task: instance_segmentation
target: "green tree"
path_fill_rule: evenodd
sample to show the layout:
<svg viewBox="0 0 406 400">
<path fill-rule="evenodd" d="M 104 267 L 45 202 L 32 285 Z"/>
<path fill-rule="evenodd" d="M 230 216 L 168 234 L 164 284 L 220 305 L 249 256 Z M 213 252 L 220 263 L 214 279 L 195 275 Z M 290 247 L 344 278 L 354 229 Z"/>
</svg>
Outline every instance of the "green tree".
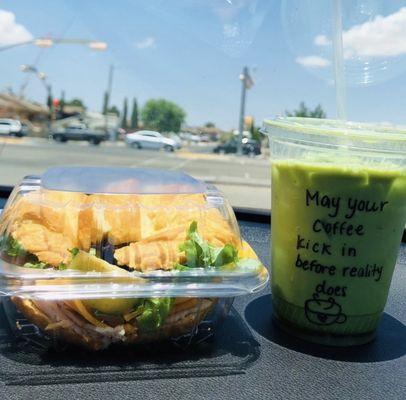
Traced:
<svg viewBox="0 0 406 400">
<path fill-rule="evenodd" d="M 133 129 L 137 129 L 138 127 L 138 105 L 136 97 L 135 99 L 134 97 L 132 105 L 131 120 L 130 127 Z"/>
<path fill-rule="evenodd" d="M 253 125 L 252 124 L 251 133 L 251 137 L 252 139 L 258 141 L 256 142 L 261 142 L 264 138 L 264 134 L 260 132 L 260 127 L 256 127 Z"/>
<path fill-rule="evenodd" d="M 126 129 L 128 125 L 127 123 L 128 105 L 128 101 L 126 97 L 124 100 L 123 109 L 122 118 L 121 127 L 124 129 Z"/>
<path fill-rule="evenodd" d="M 118 117 L 120 116 L 120 112 L 118 108 L 114 105 L 110 106 L 107 110 L 107 113 L 110 114 L 114 114 L 118 116 Z"/>
<path fill-rule="evenodd" d="M 141 117 L 145 127 L 154 130 L 161 132 L 172 132 L 179 133 L 182 124 L 185 120 L 186 114 L 184 110 L 174 103 L 163 99 L 152 99 L 147 101 L 141 111 Z"/>
<path fill-rule="evenodd" d="M 314 118 L 319 118 L 323 119 L 327 117 L 326 113 L 325 113 L 320 104 L 318 104 L 316 108 L 311 112 L 311 117 Z"/>
<path fill-rule="evenodd" d="M 204 126 L 208 128 L 214 128 L 215 126 L 215 124 L 214 123 L 209 121 L 210 122 L 206 122 Z"/>
<path fill-rule="evenodd" d="M 326 118 L 326 114 L 320 104 L 313 110 L 309 109 L 305 104 L 303 101 L 299 104 L 299 108 L 297 109 L 292 112 L 287 111 L 285 112 L 286 116 L 291 117 L 295 117 L 314 118 Z"/>
<path fill-rule="evenodd" d="M 81 108 L 86 109 L 86 107 L 83 101 L 84 100 L 82 100 L 78 98 L 74 98 L 69 101 L 65 101 L 65 103 L 64 105 L 68 106 L 72 106 L 83 107 Z"/>
<path fill-rule="evenodd" d="M 249 129 L 251 136 L 252 139 L 258 142 L 260 142 L 263 140 L 264 136 L 260 131 L 260 127 L 255 126 L 255 122 L 253 117 L 251 117 L 250 116 L 248 128 L 247 125 L 247 121 L 245 125 L 247 129 Z"/>
</svg>

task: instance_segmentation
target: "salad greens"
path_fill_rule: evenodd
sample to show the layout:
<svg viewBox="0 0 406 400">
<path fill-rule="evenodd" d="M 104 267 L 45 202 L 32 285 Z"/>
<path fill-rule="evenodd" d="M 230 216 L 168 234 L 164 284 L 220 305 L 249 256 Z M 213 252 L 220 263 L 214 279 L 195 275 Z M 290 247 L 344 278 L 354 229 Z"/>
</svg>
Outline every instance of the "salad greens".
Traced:
<svg viewBox="0 0 406 400">
<path fill-rule="evenodd" d="M 27 268 L 42 269 L 49 268 L 49 265 L 45 264 L 47 263 L 40 262 L 32 263 L 28 262 L 23 265 L 23 266 Z"/>
<path fill-rule="evenodd" d="M 197 222 L 193 221 L 190 226 L 187 235 L 187 240 L 179 246 L 179 250 L 185 252 L 186 258 L 185 264 L 175 264 L 173 269 L 183 271 L 195 268 L 228 268 L 232 269 L 237 267 L 241 270 L 250 270 L 258 268 L 262 265 L 259 260 L 246 258 L 240 259 L 238 256 L 238 251 L 232 244 L 227 244 L 222 247 L 215 247 L 203 239 L 199 234 L 197 230 Z"/>
<path fill-rule="evenodd" d="M 23 247 L 18 241 L 9 236 L 3 235 L 0 241 L 0 247 L 2 251 L 6 252 L 7 255 L 11 257 L 16 257 L 23 256 L 27 254 L 26 250 Z"/>
<path fill-rule="evenodd" d="M 69 250 L 68 251 L 73 255 L 71 256 L 76 256 L 79 252 L 80 250 L 77 248 L 73 248 Z"/>
<path fill-rule="evenodd" d="M 141 298 L 138 303 L 131 312 L 123 316 L 125 321 L 129 321 L 135 318 L 137 322 L 138 329 L 143 333 L 156 330 L 162 326 L 172 306 L 174 299 L 166 297 L 167 298 Z"/>
<path fill-rule="evenodd" d="M 50 269 L 52 268 L 60 270 L 65 270 L 67 269 L 67 265 L 64 263 L 60 263 L 58 266 L 54 267 L 51 265 L 43 262 L 37 261 L 33 261 L 35 262 L 27 262 L 22 266 L 26 268 L 43 269 Z"/>
<path fill-rule="evenodd" d="M 210 244 L 202 238 L 200 236 L 197 230 L 197 222 L 193 221 L 190 226 L 187 235 L 187 240 L 179 246 L 179 250 L 185 252 L 186 258 L 186 265 L 176 264 L 175 269 L 196 268 L 219 267 L 231 263 L 235 263 L 238 259 L 238 252 L 236 248 L 230 244 L 227 244 L 223 247 L 216 247 Z"/>
<path fill-rule="evenodd" d="M 138 307 L 136 311 L 143 312 L 136 318 L 138 327 L 141 332 L 146 332 L 155 330 L 161 327 L 170 311 L 173 302 L 173 298 L 147 298 L 143 299 L 143 303 Z"/>
</svg>

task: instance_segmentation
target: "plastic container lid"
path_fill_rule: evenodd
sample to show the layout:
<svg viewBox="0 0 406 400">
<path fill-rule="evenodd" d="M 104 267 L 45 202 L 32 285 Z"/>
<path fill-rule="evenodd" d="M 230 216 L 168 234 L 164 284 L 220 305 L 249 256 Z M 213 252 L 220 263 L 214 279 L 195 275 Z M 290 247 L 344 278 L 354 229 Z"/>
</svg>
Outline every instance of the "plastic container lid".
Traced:
<svg viewBox="0 0 406 400">
<path fill-rule="evenodd" d="M 49 170 L 44 173 L 41 180 L 41 185 L 44 189 L 56 191 L 66 191 L 90 194 L 191 194 L 204 193 L 207 187 L 201 182 L 184 173 L 180 172 L 140 168 L 134 169 L 115 167 L 71 167 L 67 168 L 63 167 L 57 167 Z"/>
<path fill-rule="evenodd" d="M 43 299 L 58 299 L 128 297 L 229 297 L 254 292 L 264 287 L 268 280 L 268 273 L 248 244 L 242 241 L 233 211 L 228 202 L 218 190 L 183 173 L 148 169 L 60 167 L 48 170 L 42 177 L 28 176 L 13 191 L 1 216 L 0 224 L 0 294 Z"/>
<path fill-rule="evenodd" d="M 265 119 L 263 123 L 263 132 L 278 140 L 286 141 L 323 147 L 343 147 L 349 149 L 380 153 L 386 153 L 389 155 L 400 155 L 404 156 L 406 153 L 406 128 L 393 126 L 388 124 L 377 124 L 313 118 L 281 117 L 273 119 Z"/>
</svg>

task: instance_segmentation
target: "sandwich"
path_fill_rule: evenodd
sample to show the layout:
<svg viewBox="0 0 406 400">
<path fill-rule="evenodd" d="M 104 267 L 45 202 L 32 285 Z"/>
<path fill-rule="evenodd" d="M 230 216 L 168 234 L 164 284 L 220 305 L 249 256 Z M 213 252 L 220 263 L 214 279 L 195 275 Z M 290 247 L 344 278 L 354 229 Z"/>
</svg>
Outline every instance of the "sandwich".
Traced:
<svg viewBox="0 0 406 400">
<path fill-rule="evenodd" d="M 163 273 L 179 276 L 187 271 L 228 270 L 232 271 L 247 268 L 263 268 L 255 253 L 246 242 L 241 242 L 235 231 L 217 208 L 208 206 L 204 195 L 106 195 L 43 191 L 28 193 L 8 208 L 2 217 L 0 251 L 1 258 L 9 263 L 25 268 L 59 271 L 79 271 L 83 273 L 100 273 L 130 282 L 143 278 L 144 274 Z M 13 296 L 12 300 L 20 312 L 48 336 L 93 350 L 105 349 L 114 343 L 141 343 L 157 341 L 190 333 L 216 306 L 218 299 L 199 297 L 141 297 L 103 296 L 93 294 L 71 299 L 47 299 Z"/>
</svg>

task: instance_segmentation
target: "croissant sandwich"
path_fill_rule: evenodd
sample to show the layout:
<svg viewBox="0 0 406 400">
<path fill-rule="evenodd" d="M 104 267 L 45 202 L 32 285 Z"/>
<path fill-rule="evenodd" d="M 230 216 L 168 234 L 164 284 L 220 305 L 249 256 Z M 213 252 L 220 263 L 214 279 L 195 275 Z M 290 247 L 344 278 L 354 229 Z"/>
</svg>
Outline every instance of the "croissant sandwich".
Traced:
<svg viewBox="0 0 406 400">
<path fill-rule="evenodd" d="M 143 274 L 154 273 L 181 274 L 192 269 L 231 269 L 246 268 L 247 262 L 251 267 L 253 260 L 260 265 L 256 255 L 246 242 L 241 243 L 238 236 L 218 209 L 208 206 L 204 195 L 106 195 L 45 191 L 30 192 L 8 208 L 2 217 L 0 251 L 1 258 L 7 262 L 27 268 L 76 271 L 84 273 L 99 273 L 120 278 L 131 283 L 143 279 Z M 17 308 L 42 331 L 49 336 L 93 350 L 103 349 L 114 343 L 144 343 L 178 336 L 192 331 L 211 312 L 219 301 L 214 298 L 172 297 L 139 297 L 135 291 L 133 297 L 98 297 L 94 294 L 75 299 L 50 300 L 15 296 L 11 298 Z"/>
</svg>

